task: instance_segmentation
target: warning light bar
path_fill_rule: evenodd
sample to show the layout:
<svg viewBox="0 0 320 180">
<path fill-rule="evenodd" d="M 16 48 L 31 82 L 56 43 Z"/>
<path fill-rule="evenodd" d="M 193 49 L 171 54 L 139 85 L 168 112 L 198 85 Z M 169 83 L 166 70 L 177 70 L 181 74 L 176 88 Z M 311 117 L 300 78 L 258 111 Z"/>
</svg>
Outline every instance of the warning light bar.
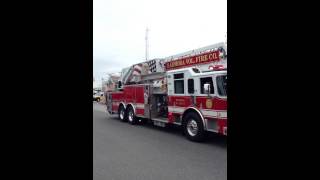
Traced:
<svg viewBox="0 0 320 180">
<path fill-rule="evenodd" d="M 227 69 L 222 66 L 224 65 L 211 65 L 210 67 L 209 65 L 209 70 L 217 71 L 218 70 L 223 70 Z"/>
</svg>

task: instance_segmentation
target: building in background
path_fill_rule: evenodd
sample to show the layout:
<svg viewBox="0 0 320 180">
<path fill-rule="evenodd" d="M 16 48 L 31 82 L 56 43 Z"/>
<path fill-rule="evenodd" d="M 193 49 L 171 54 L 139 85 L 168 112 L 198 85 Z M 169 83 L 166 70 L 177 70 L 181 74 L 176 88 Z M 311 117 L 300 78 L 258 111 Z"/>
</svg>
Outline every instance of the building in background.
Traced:
<svg viewBox="0 0 320 180">
<path fill-rule="evenodd" d="M 95 80 L 94 76 L 93 78 L 93 90 L 94 92 L 98 92 L 102 90 L 102 88 L 100 84 L 96 81 Z"/>
<path fill-rule="evenodd" d="M 109 78 L 105 81 L 103 83 L 102 91 L 106 92 L 109 91 L 113 91 L 117 88 L 117 84 L 120 77 L 120 75 L 118 74 L 109 74 Z"/>
</svg>

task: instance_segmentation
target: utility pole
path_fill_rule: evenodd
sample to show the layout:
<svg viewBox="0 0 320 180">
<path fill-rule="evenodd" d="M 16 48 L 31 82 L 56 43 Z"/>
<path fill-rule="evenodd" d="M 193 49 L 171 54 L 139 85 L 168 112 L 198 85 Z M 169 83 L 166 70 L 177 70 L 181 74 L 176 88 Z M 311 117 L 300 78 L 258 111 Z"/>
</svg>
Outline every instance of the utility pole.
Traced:
<svg viewBox="0 0 320 180">
<path fill-rule="evenodd" d="M 227 46 L 227 33 L 226 31 L 225 37 L 226 41 L 225 39 L 225 43 Z"/>
<path fill-rule="evenodd" d="M 148 61 L 149 57 L 149 51 L 148 53 L 149 49 L 148 35 L 149 28 L 148 30 L 148 26 L 146 29 L 145 42 L 146 40 L 146 53 L 145 51 L 146 55 L 145 54 L 146 58 L 146 61 Z"/>
<path fill-rule="evenodd" d="M 102 76 L 101 81 L 101 91 L 105 90 L 104 89 L 104 78 Z"/>
</svg>

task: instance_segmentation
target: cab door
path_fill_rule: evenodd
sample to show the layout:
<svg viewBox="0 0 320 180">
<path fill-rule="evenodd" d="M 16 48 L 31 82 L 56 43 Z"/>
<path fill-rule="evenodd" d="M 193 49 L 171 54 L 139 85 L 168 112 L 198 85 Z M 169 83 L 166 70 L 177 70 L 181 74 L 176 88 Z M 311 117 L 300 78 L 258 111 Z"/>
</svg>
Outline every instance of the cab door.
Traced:
<svg viewBox="0 0 320 180">
<path fill-rule="evenodd" d="M 205 76 L 199 77 L 199 87 L 198 87 L 200 91 L 198 93 L 196 100 L 197 107 L 201 109 L 207 109 L 205 110 L 213 109 L 213 97 L 214 99 L 216 89 L 214 85 L 214 77 L 211 75 L 207 75 L 209 76 Z M 209 84 L 210 90 L 210 92 L 205 92 L 205 84 Z"/>
</svg>

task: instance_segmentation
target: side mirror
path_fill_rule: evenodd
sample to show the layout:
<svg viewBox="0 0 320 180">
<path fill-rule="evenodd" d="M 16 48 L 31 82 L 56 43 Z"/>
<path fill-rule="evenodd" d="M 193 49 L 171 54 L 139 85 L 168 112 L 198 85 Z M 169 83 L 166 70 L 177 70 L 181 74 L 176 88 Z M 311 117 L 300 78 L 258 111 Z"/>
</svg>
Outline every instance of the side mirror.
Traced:
<svg viewBox="0 0 320 180">
<path fill-rule="evenodd" d="M 121 81 L 118 81 L 118 88 L 120 89 L 122 85 Z"/>
<path fill-rule="evenodd" d="M 209 97 L 210 93 L 210 84 L 209 83 L 205 83 L 204 86 L 204 93 L 208 95 Z"/>
</svg>

